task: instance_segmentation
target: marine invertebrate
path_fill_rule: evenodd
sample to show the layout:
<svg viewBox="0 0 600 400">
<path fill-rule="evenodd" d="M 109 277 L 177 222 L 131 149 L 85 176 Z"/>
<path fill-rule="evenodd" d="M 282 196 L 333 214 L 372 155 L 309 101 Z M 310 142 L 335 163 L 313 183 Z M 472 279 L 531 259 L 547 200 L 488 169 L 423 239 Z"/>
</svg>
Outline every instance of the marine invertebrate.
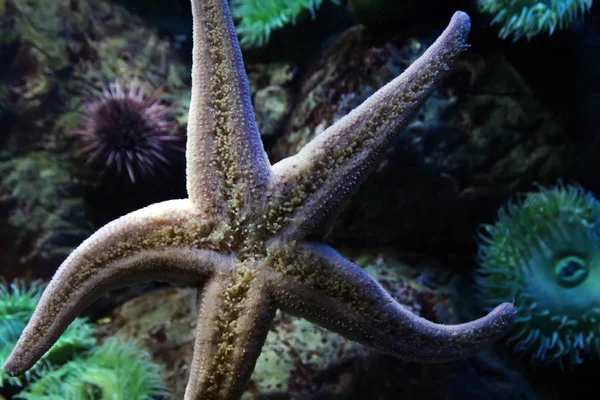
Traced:
<svg viewBox="0 0 600 400">
<path fill-rule="evenodd" d="M 504 334 L 513 322 L 514 310 L 511 304 L 503 304 L 483 318 L 460 325 L 439 325 L 418 317 L 397 303 L 370 275 L 315 238 L 324 236 L 350 196 L 381 159 L 392 137 L 406 126 L 464 48 L 470 25 L 469 16 L 457 11 L 448 27 L 428 50 L 412 66 L 304 147 L 298 154 L 271 166 L 261 143 L 250 99 L 240 50 L 226 0 L 192 0 L 193 46 L 192 91 L 188 124 L 187 161 L 188 198 L 157 203 L 131 213 L 106 225 L 81 244 L 60 266 L 4 368 L 14 376 L 24 372 L 50 347 L 77 314 L 105 290 L 138 281 L 159 280 L 198 286 L 202 289 L 194 352 L 185 399 L 234 399 L 240 396 L 256 362 L 277 308 L 307 319 L 371 347 L 407 360 L 438 362 L 465 357 L 481 350 Z"/>
<path fill-rule="evenodd" d="M 480 10 L 494 16 L 492 24 L 502 25 L 498 36 L 505 39 L 512 35 L 514 41 L 524 37 L 529 39 L 543 32 L 552 35 L 556 29 L 561 30 L 568 27 L 591 8 L 593 0 L 477 0 Z"/>
<path fill-rule="evenodd" d="M 483 225 L 479 255 L 479 268 L 475 277 L 480 299 L 489 309 L 500 302 L 513 300 L 518 309 L 515 328 L 508 339 L 514 344 L 514 351 L 527 353 L 534 362 L 582 363 L 586 358 L 596 357 L 600 348 L 600 293 L 597 288 L 600 281 L 600 204 L 596 198 L 579 187 L 568 185 L 559 185 L 549 189 L 541 188 L 536 192 L 528 193 L 515 202 L 511 202 L 500 209 L 495 225 Z"/>
<path fill-rule="evenodd" d="M 52 369 L 18 395 L 18 398 L 26 400 L 46 400 L 50 399 L 73 400 L 121 399 L 149 400 L 154 399 L 158 395 L 165 394 L 162 368 L 151 360 L 150 354 L 133 342 L 121 342 L 115 338 L 111 338 L 99 346 L 91 350 L 89 354 L 80 356 L 61 367 Z"/>
<path fill-rule="evenodd" d="M 2 320 L 11 319 L 21 319 L 28 320 L 36 307 L 43 290 L 43 285 L 40 281 L 36 281 L 29 283 L 20 280 L 16 280 L 9 285 L 5 282 L 0 282 L 0 315 L 2 315 Z"/>
<path fill-rule="evenodd" d="M 240 44 L 244 47 L 260 47 L 265 45 L 270 38 L 271 32 L 284 26 L 291 23 L 294 24 L 297 17 L 304 11 L 310 11 L 313 19 L 315 18 L 315 12 L 321 5 L 324 0 L 231 0 L 231 10 L 234 18 L 239 19 L 239 23 L 237 27 L 237 32 L 240 36 Z M 340 0 L 333 0 L 336 4 Z"/>
<path fill-rule="evenodd" d="M 145 179 L 154 175 L 156 169 L 163 169 L 175 152 L 184 152 L 181 143 L 182 138 L 172 133 L 178 125 L 167 117 L 171 108 L 165 105 L 153 94 L 148 94 L 146 85 L 135 79 L 126 87 L 117 81 L 102 89 L 98 98 L 86 104 L 87 111 L 82 128 L 73 131 L 73 134 L 80 137 L 86 145 L 81 152 L 89 156 L 88 163 L 100 162 L 108 169 L 114 168 L 118 173 L 125 172 L 133 184 L 138 177 Z"/>
<path fill-rule="evenodd" d="M 4 363 L 33 313 L 42 293 L 44 285 L 40 281 L 28 282 L 17 280 L 8 285 L 4 282 L 0 282 L 0 363 Z M 52 365 L 63 363 L 74 355 L 95 345 L 96 341 L 93 336 L 94 330 L 93 326 L 84 319 L 77 318 L 64 333 L 34 367 L 28 371 L 24 377 L 11 377 L 3 371 L 0 372 L 0 387 L 7 383 L 11 385 L 22 386 L 24 382 L 38 377 Z"/>
</svg>

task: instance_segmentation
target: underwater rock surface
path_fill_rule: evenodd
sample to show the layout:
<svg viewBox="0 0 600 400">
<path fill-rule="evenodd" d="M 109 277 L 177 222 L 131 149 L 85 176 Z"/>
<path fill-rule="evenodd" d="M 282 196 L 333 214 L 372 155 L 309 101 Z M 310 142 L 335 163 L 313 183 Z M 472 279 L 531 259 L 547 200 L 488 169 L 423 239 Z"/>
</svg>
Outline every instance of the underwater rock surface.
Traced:
<svg viewBox="0 0 600 400">
<path fill-rule="evenodd" d="M 17 121 L 1 139 L 7 148 L 22 151 L 36 149 L 64 151 L 70 131 L 78 126 L 85 95 L 114 81 L 127 81 L 143 73 L 144 80 L 154 88 L 162 87 L 161 99 L 178 104 L 176 114 L 186 115 L 185 95 L 189 96 L 189 69 L 179 59 L 170 42 L 160 37 L 145 25 L 141 19 L 106 0 L 57 0 L 50 3 L 38 0 L 7 0 L 1 3 L 0 21 L 3 70 L 2 82 L 5 89 L 0 95 L 0 105 Z"/>
<path fill-rule="evenodd" d="M 473 45 L 396 142 L 385 160 L 358 191 L 328 238 L 339 246 L 375 248 L 381 244 L 423 253 L 467 274 L 475 263 L 475 227 L 488 220 L 515 191 L 530 189 L 531 182 L 547 185 L 566 177 L 573 163 L 581 162 L 575 177 L 588 176 L 584 187 L 597 192 L 598 182 L 595 164 L 599 147 L 594 122 L 595 92 L 598 28 L 587 31 L 588 45 L 572 51 L 588 61 L 565 56 L 565 61 L 577 65 L 577 73 L 555 75 L 557 79 L 580 82 L 555 86 L 547 76 L 562 69 L 545 60 L 515 57 L 510 43 L 498 44 L 476 34 L 497 36 L 494 27 L 483 26 L 490 20 L 473 13 Z M 87 164 L 82 144 L 71 134 L 83 122 L 86 106 L 106 85 L 140 78 L 170 111 L 174 135 L 184 138 L 190 97 L 190 58 L 180 47 L 185 39 L 173 39 L 152 23 L 117 5 L 114 0 L 0 0 L 0 244 L 2 277 L 9 280 L 17 276 L 48 277 L 73 248 L 105 221 L 160 199 L 183 197 L 184 170 L 169 171 L 166 179 L 129 187 Z M 563 399 L 564 388 L 577 385 L 567 396 L 595 388 L 598 362 L 570 372 L 523 368 L 508 353 L 504 342 L 494 349 L 505 354 L 483 354 L 464 361 L 440 365 L 406 363 L 374 352 L 297 318 L 278 313 L 244 399 L 493 399 L 535 399 L 530 382 L 545 400 Z M 334 39 L 320 56 L 320 45 L 304 37 L 286 42 L 288 55 L 272 53 L 273 47 L 249 55 L 246 66 L 258 125 L 272 161 L 289 156 L 404 70 L 431 42 L 425 35 L 416 38 L 376 36 L 363 26 L 355 26 Z M 183 397 L 194 338 L 196 292 L 192 289 L 163 288 L 146 293 L 150 284 L 103 298 L 86 312 L 94 320 L 127 299 L 103 324 L 103 334 L 140 339 L 168 369 L 172 399 Z M 452 301 L 452 273 L 419 256 L 397 255 L 387 251 L 357 254 L 353 259 L 363 266 L 408 308 L 436 322 L 456 322 L 458 313 Z M 390 23 L 416 18 L 421 32 L 434 24 L 429 13 L 442 14 L 440 7 L 407 2 L 349 0 L 360 19 L 374 29 L 382 22 L 375 8 L 393 6 L 411 12 L 389 13 Z M 566 95 L 560 111 L 539 88 L 522 67 L 524 63 L 546 68 L 547 88 L 560 97 L 562 86 L 582 86 L 581 93 L 592 98 L 585 109 Z M 521 52 L 540 55 L 539 42 L 521 46 Z M 576 120 L 584 118 L 590 135 L 583 142 Z M 288 57 L 302 47 L 312 53 Z M 512 53 L 516 65 L 524 76 L 507 60 Z M 190 29 L 183 24 L 177 34 Z M 576 115 L 567 109 L 582 108 Z M 451 0 L 443 6 L 455 9 Z"/>
<path fill-rule="evenodd" d="M 485 58 L 467 50 L 451 74 L 434 93 L 398 140 L 387 158 L 360 188 L 338 220 L 331 239 L 339 245 L 357 244 L 364 245 L 394 244 L 406 249 L 444 257 L 449 251 L 467 253 L 472 250 L 475 227 L 481 220 L 494 212 L 508 194 L 532 181 L 552 182 L 565 173 L 577 156 L 575 140 L 543 106 L 516 70 L 503 59 Z M 303 80 L 298 100 L 283 135 L 274 149 L 274 158 L 279 159 L 294 154 L 306 143 L 336 120 L 342 117 L 386 82 L 403 71 L 428 45 L 415 39 L 382 41 L 371 36 L 364 27 L 356 26 L 346 31 L 335 40 Z"/>
<path fill-rule="evenodd" d="M 467 393 L 478 393 L 481 399 L 535 399 L 527 394 L 532 391 L 518 373 L 509 372 L 488 358 L 478 358 L 449 364 L 429 365 L 404 362 L 391 357 L 378 354 L 360 345 L 296 317 L 278 312 L 243 399 L 356 399 L 367 398 L 394 399 L 400 397 L 408 399 L 437 399 L 441 398 L 464 399 Z M 188 378 L 187 371 L 193 349 L 196 308 L 196 293 L 195 289 L 170 287 L 155 290 L 127 302 L 115 310 L 101 329 L 104 335 L 140 340 L 152 352 L 154 360 L 164 364 L 168 370 L 167 381 L 172 398 L 181 398 Z M 436 322 L 456 323 L 450 287 L 452 275 L 427 259 L 413 255 L 397 255 L 387 251 L 373 252 L 356 254 L 353 259 L 380 282 L 395 298 L 412 311 Z M 510 397 L 519 392 L 519 397 Z"/>
<path fill-rule="evenodd" d="M 179 198 L 184 184 L 183 152 L 169 158 L 176 167 L 168 168 L 169 178 L 133 186 L 127 184 L 127 171 L 120 173 L 104 170 L 105 160 L 89 166 L 90 151 L 74 132 L 84 127 L 90 105 L 101 99 L 103 90 L 118 82 L 126 88 L 136 79 L 149 88 L 147 93 L 169 109 L 169 126 L 175 129 L 168 133 L 184 140 L 190 96 L 190 59 L 180 57 L 176 41 L 160 34 L 139 17 L 108 0 L 57 0 L 50 3 L 42 0 L 0 0 L 0 172 L 0 247 L 5 261 L 2 275 L 8 279 L 25 275 L 48 277 L 72 250 L 104 222 L 160 199 Z M 286 63 L 248 65 L 258 122 L 264 136 L 273 135 L 280 129 L 292 106 L 294 96 L 289 86 L 296 69 Z"/>
<path fill-rule="evenodd" d="M 143 80 L 154 88 L 161 87 L 161 100 L 174 106 L 173 119 L 180 119 L 188 113 L 185 98 L 189 96 L 189 68 L 180 61 L 170 42 L 161 38 L 143 23 L 141 19 L 106 0 L 58 0 L 50 2 L 38 0 L 8 0 L 0 2 L 0 115 L 3 176 L 0 185 L 3 200 L 0 212 L 0 222 L 9 236 L 14 229 L 19 231 L 12 245 L 7 246 L 4 277 L 26 274 L 30 267 L 37 276 L 49 276 L 64 258 L 106 218 L 105 211 L 93 213 L 86 197 L 94 198 L 99 194 L 95 191 L 102 178 L 101 171 L 89 169 L 85 163 L 88 155 L 80 154 L 81 146 L 74 139 L 72 133 L 83 123 L 85 104 L 109 83 L 128 82 L 143 72 Z M 183 120 L 173 134 L 182 134 L 186 128 Z"/>
</svg>

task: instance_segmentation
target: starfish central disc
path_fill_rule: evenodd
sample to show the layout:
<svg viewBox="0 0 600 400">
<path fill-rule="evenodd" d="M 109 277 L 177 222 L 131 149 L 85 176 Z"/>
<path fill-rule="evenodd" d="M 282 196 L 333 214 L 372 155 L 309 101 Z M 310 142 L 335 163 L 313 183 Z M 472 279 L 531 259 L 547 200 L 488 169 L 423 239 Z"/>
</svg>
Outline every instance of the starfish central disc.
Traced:
<svg viewBox="0 0 600 400">
<path fill-rule="evenodd" d="M 257 129 L 242 58 L 227 0 L 192 0 L 193 30 L 193 67 L 186 156 L 188 198 L 158 203 L 133 212 L 104 226 L 74 250 L 58 269 L 4 367 L 12 375 L 24 374 L 50 347 L 79 313 L 108 289 L 151 280 L 198 286 L 201 294 L 194 352 L 185 400 L 232 400 L 240 397 L 251 374 L 277 309 L 302 317 L 377 350 L 409 361 L 440 362 L 467 357 L 494 342 L 512 326 L 515 307 L 505 302 L 483 318 L 460 325 L 438 325 L 419 317 L 395 301 L 376 280 L 324 243 L 312 240 L 327 230 L 355 190 L 382 158 L 392 138 L 411 120 L 462 51 L 471 25 L 467 14 L 457 11 L 440 37 L 411 67 L 305 146 L 298 154 L 270 166 Z"/>
</svg>

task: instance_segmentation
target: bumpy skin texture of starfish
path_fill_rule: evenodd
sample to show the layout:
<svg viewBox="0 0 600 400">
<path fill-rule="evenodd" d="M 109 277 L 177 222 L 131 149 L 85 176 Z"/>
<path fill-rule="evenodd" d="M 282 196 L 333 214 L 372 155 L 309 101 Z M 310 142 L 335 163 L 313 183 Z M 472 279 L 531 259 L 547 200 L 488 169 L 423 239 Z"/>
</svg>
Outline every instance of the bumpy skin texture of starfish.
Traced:
<svg viewBox="0 0 600 400">
<path fill-rule="evenodd" d="M 185 400 L 237 399 L 249 379 L 277 308 L 307 319 L 375 349 L 410 361 L 439 362 L 471 356 L 500 337 L 513 325 L 514 307 L 505 303 L 480 320 L 453 326 L 434 324 L 405 310 L 370 276 L 317 239 L 323 235 L 361 181 L 372 170 L 392 138 L 410 120 L 463 49 L 470 26 L 468 15 L 458 11 L 438 40 L 410 68 L 308 144 L 298 154 L 271 166 L 265 154 L 256 125 L 241 55 L 226 0 L 192 0 L 194 25 L 193 42 L 192 95 L 188 128 L 187 163 L 188 199 L 167 201 L 135 211 L 104 226 L 76 249 L 62 264 L 45 291 L 36 310 L 5 365 L 5 370 L 15 376 L 23 373 L 43 355 L 81 311 L 107 290 L 141 281 L 156 280 L 198 286 L 201 294 L 194 352 Z"/>
</svg>

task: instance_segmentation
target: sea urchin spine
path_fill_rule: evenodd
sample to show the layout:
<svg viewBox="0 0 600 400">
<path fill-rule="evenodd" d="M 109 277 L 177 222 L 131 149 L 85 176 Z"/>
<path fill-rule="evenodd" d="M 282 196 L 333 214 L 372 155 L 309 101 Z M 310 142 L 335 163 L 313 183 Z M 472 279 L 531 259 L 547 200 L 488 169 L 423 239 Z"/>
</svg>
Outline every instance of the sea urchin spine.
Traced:
<svg viewBox="0 0 600 400">
<path fill-rule="evenodd" d="M 156 169 L 163 169 L 169 162 L 173 154 L 177 152 L 183 153 L 183 138 L 172 133 L 178 126 L 168 116 L 172 108 L 163 104 L 154 94 L 147 95 L 146 85 L 135 79 L 127 88 L 116 82 L 104 88 L 98 98 L 86 104 L 87 113 L 82 127 L 72 133 L 81 138 L 85 144 L 81 153 L 89 155 L 88 163 L 101 162 L 106 169 L 115 169 L 119 173 L 126 171 L 130 182 L 135 183 L 138 177 L 145 179 L 154 175 Z"/>
</svg>

